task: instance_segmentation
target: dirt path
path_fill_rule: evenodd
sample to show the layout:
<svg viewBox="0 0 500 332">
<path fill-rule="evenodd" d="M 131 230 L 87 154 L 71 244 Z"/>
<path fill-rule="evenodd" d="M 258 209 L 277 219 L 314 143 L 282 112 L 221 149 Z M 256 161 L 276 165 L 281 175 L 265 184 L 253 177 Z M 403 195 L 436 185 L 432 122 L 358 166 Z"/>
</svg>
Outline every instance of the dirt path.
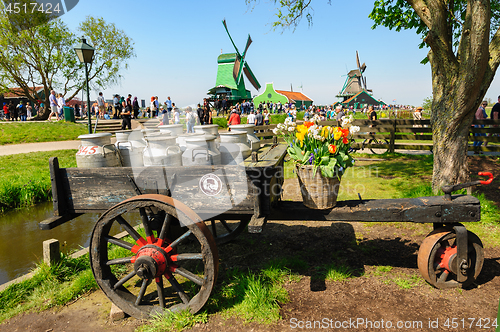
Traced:
<svg viewBox="0 0 500 332">
<path fill-rule="evenodd" d="M 262 234 L 243 234 L 234 241 L 218 248 L 221 264 L 220 270 L 237 267 L 244 269 L 258 270 L 269 261 L 275 259 L 298 258 L 307 264 L 291 271 L 301 277 L 299 281 L 291 281 L 286 286 L 291 300 L 281 306 L 282 320 L 270 326 L 253 323 L 245 324 L 234 318 L 227 320 L 212 314 L 209 323 L 195 326 L 192 331 L 317 331 L 321 330 L 364 331 L 493 331 L 491 324 L 497 314 L 500 291 L 500 247 L 486 247 L 483 270 L 476 282 L 468 290 L 456 289 L 440 290 L 432 288 L 420 277 L 417 265 L 417 254 L 421 242 L 432 229 L 430 225 L 392 223 L 388 224 L 376 223 L 372 224 L 318 221 L 270 221 Z M 32 313 L 19 316 L 0 324 L 0 331 L 133 331 L 141 322 L 131 318 L 115 323 L 108 321 L 110 302 L 99 291 L 82 298 L 65 307 L 40 313 Z M 326 264 L 346 265 L 353 272 L 353 278 L 335 282 L 323 279 L 317 271 Z M 493 159 L 475 158 L 471 163 L 471 171 L 489 171 L 500 175 L 500 164 Z M 489 199 L 499 199 L 500 180 L 496 178 L 492 185 L 479 188 Z M 453 323 L 459 324 L 453 329 Z"/>
</svg>

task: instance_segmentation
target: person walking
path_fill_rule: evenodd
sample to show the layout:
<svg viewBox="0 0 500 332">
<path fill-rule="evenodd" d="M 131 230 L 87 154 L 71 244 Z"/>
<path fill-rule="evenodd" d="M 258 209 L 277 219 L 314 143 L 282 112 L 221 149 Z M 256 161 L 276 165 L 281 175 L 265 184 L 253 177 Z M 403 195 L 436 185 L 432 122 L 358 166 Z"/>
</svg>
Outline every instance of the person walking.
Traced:
<svg viewBox="0 0 500 332">
<path fill-rule="evenodd" d="M 186 112 L 186 121 L 187 133 L 194 133 L 194 125 L 197 123 L 198 119 L 197 112 L 194 112 L 190 106 L 187 106 L 185 110 Z"/>
<path fill-rule="evenodd" d="M 196 105 L 198 106 L 197 111 L 196 110 L 197 115 L 200 125 L 204 125 L 205 124 L 204 122 L 203 109 L 202 109 L 200 104 Z"/>
<path fill-rule="evenodd" d="M 247 124 L 254 124 L 255 122 L 255 115 L 253 110 L 251 110 L 250 113 L 247 118 Z"/>
<path fill-rule="evenodd" d="M 483 101 L 481 105 L 478 109 L 475 114 L 475 119 L 478 120 L 482 120 L 487 119 L 487 115 L 485 109 L 487 105 L 487 101 Z M 473 147 L 479 147 L 481 146 L 483 142 L 481 141 L 475 140 L 473 143 Z M 474 136 L 479 137 L 487 136 L 483 133 L 475 133 Z M 484 128 L 484 125 L 477 124 L 473 126 L 476 128 Z M 476 149 L 475 148 L 474 153 L 475 154 L 476 154 L 483 153 Z"/>
<path fill-rule="evenodd" d="M 133 114 L 133 118 L 136 119 L 139 117 L 139 111 L 140 109 L 138 101 L 137 96 L 135 96 L 132 104 Z"/>
<path fill-rule="evenodd" d="M 170 96 L 168 96 L 166 101 L 165 102 L 167 108 L 167 112 L 170 114 L 171 113 L 173 108 L 172 105 L 172 101 Z"/>
<path fill-rule="evenodd" d="M 122 110 L 121 114 L 122 120 L 121 130 L 125 130 L 126 128 L 130 130 L 131 130 L 131 117 L 132 109 L 131 98 L 127 98 L 126 102 L 125 100 L 122 96 Z"/>
<path fill-rule="evenodd" d="M 230 116 L 228 122 L 228 126 L 233 125 L 239 124 L 241 123 L 241 119 L 239 114 L 237 110 L 233 107 L 231 111 Z"/>
<path fill-rule="evenodd" d="M 56 94 L 54 90 L 51 90 L 51 94 L 49 97 L 49 101 L 50 105 L 51 113 L 49 114 L 48 121 L 52 121 L 51 120 L 52 115 L 56 115 L 57 121 L 59 121 L 59 117 L 57 107 L 58 106 L 57 101 Z"/>
<path fill-rule="evenodd" d="M 18 110 L 20 118 L 20 121 L 26 121 L 27 119 L 27 111 L 25 105 L 24 106 L 23 101 L 20 101 L 19 107 Z"/>
<path fill-rule="evenodd" d="M 154 96 L 152 96 L 151 99 L 150 106 L 151 114 L 151 118 L 155 118 L 153 117 L 157 116 L 156 102 L 155 104 L 155 102 L 156 100 Z"/>
<path fill-rule="evenodd" d="M 102 119 L 104 118 L 104 114 L 106 109 L 105 106 L 105 102 L 102 91 L 101 93 L 100 91 L 99 94 L 97 98 L 97 104 L 99 112 L 99 118 Z"/>
<path fill-rule="evenodd" d="M 174 124 L 180 124 L 180 113 L 178 108 L 176 106 L 173 111 L 174 112 L 173 114 Z"/>
<path fill-rule="evenodd" d="M 121 107 L 119 99 L 121 97 L 117 94 L 115 94 L 113 100 L 113 108 L 114 106 L 113 113 L 113 119 L 117 119 L 120 117 L 118 117 L 121 112 Z"/>
<path fill-rule="evenodd" d="M 65 101 L 61 92 L 57 96 L 57 107 L 58 111 L 59 119 L 63 119 L 64 118 L 63 109 L 64 111 Z"/>
<path fill-rule="evenodd" d="M 3 106 L 4 115 L 7 122 L 8 121 L 10 120 L 10 116 L 9 107 L 4 101 Z"/>
</svg>

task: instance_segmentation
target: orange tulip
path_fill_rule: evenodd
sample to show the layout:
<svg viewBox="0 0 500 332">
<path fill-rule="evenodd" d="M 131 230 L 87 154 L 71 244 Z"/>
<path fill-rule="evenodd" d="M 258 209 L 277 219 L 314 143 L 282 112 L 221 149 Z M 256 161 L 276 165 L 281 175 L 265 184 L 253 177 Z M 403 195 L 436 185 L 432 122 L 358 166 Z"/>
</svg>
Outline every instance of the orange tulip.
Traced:
<svg viewBox="0 0 500 332">
<path fill-rule="evenodd" d="M 305 121 L 304 124 L 307 128 L 309 128 L 315 124 L 313 122 Z"/>
<path fill-rule="evenodd" d="M 345 136 L 343 139 L 343 144 L 347 144 L 346 145 L 350 142 L 349 141 Z"/>
<path fill-rule="evenodd" d="M 328 151 L 332 154 L 334 154 L 336 151 L 337 147 L 335 145 L 331 144 L 328 146 Z"/>
</svg>

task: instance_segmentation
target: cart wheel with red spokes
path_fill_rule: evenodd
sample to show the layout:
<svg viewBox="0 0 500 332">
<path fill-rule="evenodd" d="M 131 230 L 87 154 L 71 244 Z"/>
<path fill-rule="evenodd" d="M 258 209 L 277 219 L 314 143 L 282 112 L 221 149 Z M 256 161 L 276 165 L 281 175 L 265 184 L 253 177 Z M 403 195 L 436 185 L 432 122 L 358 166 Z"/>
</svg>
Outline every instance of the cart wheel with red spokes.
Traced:
<svg viewBox="0 0 500 332">
<path fill-rule="evenodd" d="M 170 197 L 161 195 L 141 195 L 126 200 L 109 209 L 100 217 L 95 226 L 91 237 L 90 254 L 92 271 L 98 284 L 108 298 L 128 315 L 141 319 L 169 310 L 173 312 L 187 310 L 195 313 L 201 309 L 208 299 L 215 284 L 218 272 L 218 255 L 215 242 L 210 232 L 198 215 L 182 203 Z M 119 237 L 116 233 L 124 230 L 123 237 Z"/>
<path fill-rule="evenodd" d="M 466 281 L 462 282 L 457 281 L 456 261 L 457 251 L 457 247 L 456 234 L 452 227 L 445 227 L 434 230 L 426 237 L 420 247 L 418 255 L 418 267 L 424 279 L 436 288 L 466 287 L 476 280 L 481 271 L 484 260 L 484 255 L 483 246 L 480 240 L 474 233 L 467 231 L 468 244 L 467 249 L 468 262 L 467 277 Z"/>
</svg>

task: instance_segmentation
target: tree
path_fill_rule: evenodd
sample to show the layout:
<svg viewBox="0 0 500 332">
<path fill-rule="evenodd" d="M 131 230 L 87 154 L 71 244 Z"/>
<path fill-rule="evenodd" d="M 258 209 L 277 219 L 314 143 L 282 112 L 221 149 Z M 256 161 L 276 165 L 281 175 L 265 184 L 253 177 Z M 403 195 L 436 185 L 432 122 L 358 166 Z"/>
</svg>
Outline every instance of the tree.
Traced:
<svg viewBox="0 0 500 332">
<path fill-rule="evenodd" d="M 467 156 L 469 131 L 476 111 L 491 83 L 500 63 L 500 4 L 498 0 L 376 0 L 370 17 L 375 23 L 374 27 L 381 25 L 397 31 L 404 29 L 414 29 L 423 36 L 423 42 L 420 46 L 427 46 L 431 49 L 423 63 L 429 62 L 431 66 L 433 95 L 431 121 L 433 130 L 434 158 L 432 185 L 435 192 L 444 184 L 454 184 L 468 181 L 469 175 Z M 278 6 L 277 21 L 274 26 L 296 26 L 303 15 L 310 18 L 311 0 L 273 0 Z M 257 0 L 246 0 L 248 4 Z"/>
<path fill-rule="evenodd" d="M 43 101 L 45 108 L 38 113 L 37 119 L 43 120 L 48 118 L 50 112 L 49 105 L 49 96 L 52 89 L 63 94 L 67 102 L 77 95 L 85 85 L 85 77 L 83 66 L 79 61 L 74 51 L 74 47 L 80 43 L 79 37 L 68 29 L 66 25 L 59 19 L 47 19 L 39 25 L 28 24 L 20 18 L 22 24 L 13 24 L 13 18 L 6 15 L 0 18 L 0 91 L 5 92 L 14 87 L 20 87 L 23 95 L 27 96 L 29 100 L 35 103 L 39 102 L 38 97 L 34 92 L 34 86 L 43 86 L 45 97 Z M 95 48 L 93 63 L 89 67 L 89 78 L 93 87 L 104 88 L 118 81 L 120 77 L 120 69 L 127 66 L 127 60 L 135 55 L 132 40 L 121 30 L 117 29 L 113 23 L 107 23 L 101 18 L 95 18 L 90 16 L 78 27 L 78 33 L 87 37 L 87 42 Z M 39 22 L 44 20 L 39 18 Z"/>
<path fill-rule="evenodd" d="M 432 108 L 432 97 L 428 97 L 424 98 L 424 99 L 422 103 L 422 106 L 424 110 L 431 110 Z"/>
</svg>

